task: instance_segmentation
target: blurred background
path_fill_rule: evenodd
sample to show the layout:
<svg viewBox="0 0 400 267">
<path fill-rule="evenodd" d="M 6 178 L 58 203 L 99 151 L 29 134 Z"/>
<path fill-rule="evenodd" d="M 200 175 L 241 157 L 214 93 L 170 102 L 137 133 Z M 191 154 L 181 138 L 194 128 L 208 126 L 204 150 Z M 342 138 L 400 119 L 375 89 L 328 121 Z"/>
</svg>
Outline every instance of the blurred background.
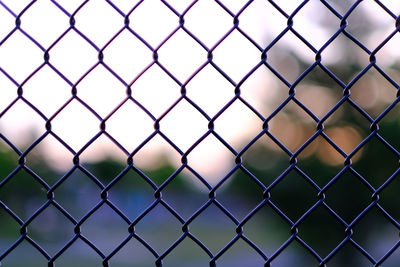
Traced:
<svg viewBox="0 0 400 267">
<path fill-rule="evenodd" d="M 55 201 L 78 222 L 101 201 L 101 190 L 114 181 L 108 192 L 109 199 L 132 222 L 156 201 L 154 194 L 158 186 L 162 186 L 162 199 L 186 221 L 208 201 L 210 188 L 227 178 L 216 190 L 216 200 L 240 222 L 262 202 L 264 189 L 272 184 L 290 165 L 290 155 L 265 134 L 244 151 L 246 145 L 263 130 L 263 121 L 258 114 L 266 118 L 288 98 L 290 85 L 315 62 L 315 53 L 290 30 L 275 43 L 288 24 L 283 12 L 290 15 L 303 1 L 275 1 L 280 11 L 267 0 L 252 1 L 239 15 L 239 29 L 232 29 L 233 17 L 214 0 L 199 0 L 185 14 L 185 27 L 168 38 L 179 26 L 179 17 L 161 1 L 145 0 L 129 14 L 130 29 L 124 29 L 124 17 L 137 2 L 90 0 L 74 14 L 76 31 L 69 29 L 70 17 L 82 3 L 78 1 L 36 1 L 20 15 L 21 30 L 15 30 L 15 18 L 31 1 L 4 1 L 0 2 L 0 131 L 0 256 L 20 237 L 20 224 L 5 210 L 5 205 L 24 222 L 33 215 L 38 214 L 28 225 L 28 235 L 52 257 L 75 236 L 73 223 L 53 204 L 36 213 L 47 202 L 47 191 L 52 188 Z M 318 187 L 322 188 L 344 168 L 345 157 L 320 136 L 297 155 L 297 165 L 314 183 L 292 170 L 271 189 L 271 202 L 288 217 L 283 219 L 269 204 L 262 208 L 243 225 L 244 235 L 270 257 L 291 237 L 289 220 L 294 223 L 317 202 Z M 372 193 L 399 169 L 400 123 L 397 105 L 379 121 L 379 134 L 392 146 L 391 150 L 375 136 L 351 157 L 352 167 L 363 179 L 346 170 L 327 190 L 325 203 L 349 225 L 371 202 Z M 396 29 L 395 20 L 377 1 L 361 1 L 348 17 L 346 31 L 364 45 L 364 50 L 342 32 L 321 53 L 321 63 L 346 86 L 371 62 L 367 51 L 373 51 Z M 396 100 L 399 71 L 400 38 L 396 33 L 376 54 L 376 64 L 390 79 L 373 67 L 352 85 L 350 98 L 373 120 Z M 295 86 L 296 98 L 320 120 L 343 98 L 343 88 L 318 65 Z M 345 101 L 324 122 L 324 133 L 348 156 L 370 133 L 371 120 Z M 291 153 L 295 153 L 317 130 L 317 122 L 292 100 L 269 121 L 269 132 Z M 320 0 L 309 0 L 293 18 L 293 28 L 318 51 L 339 30 L 341 21 Z M 378 208 L 372 208 L 354 228 L 353 239 L 377 261 L 399 241 L 399 230 Z M 128 223 L 105 203 L 82 223 L 81 233 L 107 256 L 128 236 Z M 345 237 L 345 225 L 320 206 L 298 226 L 299 236 L 324 259 Z M 213 202 L 189 224 L 189 230 L 216 256 L 236 235 L 236 224 Z M 161 256 L 182 234 L 182 223 L 159 202 L 135 227 L 135 232 Z M 186 237 L 163 261 L 165 266 L 207 266 L 210 258 L 195 242 Z M 79 238 L 55 261 L 57 266 L 100 266 L 102 258 Z M 153 266 L 156 258 L 139 242 L 133 238 L 110 261 L 111 266 Z M 217 260 L 218 266 L 262 266 L 264 259 L 240 238 L 234 245 Z M 47 266 L 47 260 L 25 239 L 1 261 L 2 266 Z M 272 262 L 272 266 L 317 266 L 318 261 L 295 240 Z M 397 222 L 400 218 L 399 180 L 396 176 L 381 193 L 379 203 Z M 373 266 L 353 245 L 347 243 L 327 266 Z M 191 150 L 192 145 L 208 131 L 208 117 L 215 119 L 214 130 L 237 153 L 243 150 L 241 169 L 235 169 L 235 154 L 212 133 Z M 326 1 L 342 17 L 356 1 Z M 274 43 L 267 53 L 267 63 L 281 75 L 281 79 L 263 64 L 245 78 L 261 60 L 261 50 Z M 235 15 L 242 9 L 248 1 L 220 1 Z M 213 63 L 230 78 L 225 77 L 207 61 L 207 51 L 187 33 L 192 34 L 213 52 Z M 181 1 L 168 3 L 178 13 L 183 13 L 192 1 Z M 379 1 L 397 16 L 400 10 L 398 1 Z M 175 149 L 159 133 L 145 142 L 154 132 L 155 119 L 159 119 L 160 131 L 175 144 Z M 396 250 L 382 266 L 397 266 L 400 258 Z M 185 86 L 187 99 L 181 99 L 171 111 L 166 112 L 181 96 L 181 84 Z M 235 97 L 235 85 L 239 82 L 242 101 L 238 99 L 226 106 Z M 188 167 L 182 168 L 182 154 L 189 150 Z M 19 158 L 24 151 L 30 151 L 25 156 L 25 168 L 19 168 Z M 96 139 L 103 119 L 107 130 Z M 42 65 L 45 50 L 50 54 L 49 64 Z M 97 64 L 100 49 L 104 56 L 104 64 Z M 74 153 L 79 153 L 79 167 L 73 163 Z M 157 51 L 159 64 L 154 63 L 152 49 Z M 46 131 L 46 120 L 50 120 L 52 135 Z M 129 168 L 127 162 L 130 153 L 135 167 Z M 132 98 L 127 98 L 127 84 L 131 88 Z M 72 85 L 76 86 L 77 97 L 72 97 Z M 17 97 L 18 86 L 23 89 L 22 97 Z M 202 110 L 203 114 L 192 105 L 191 100 Z"/>
</svg>

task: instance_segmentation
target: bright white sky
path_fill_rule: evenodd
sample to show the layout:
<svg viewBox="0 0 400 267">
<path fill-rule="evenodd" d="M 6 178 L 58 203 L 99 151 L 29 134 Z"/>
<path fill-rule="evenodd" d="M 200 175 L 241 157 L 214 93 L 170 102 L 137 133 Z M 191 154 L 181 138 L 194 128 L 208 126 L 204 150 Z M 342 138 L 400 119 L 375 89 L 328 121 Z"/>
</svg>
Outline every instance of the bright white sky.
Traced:
<svg viewBox="0 0 400 267">
<path fill-rule="evenodd" d="M 77 85 L 77 95 L 104 118 L 127 96 L 125 86 L 106 69 L 100 65 Z M 126 30 L 104 50 L 104 62 L 128 83 L 153 60 L 151 51 L 130 32 Z M 157 118 L 180 96 L 180 87 L 155 64 L 132 85 L 132 95 Z M 177 78 L 183 83 L 207 58 L 206 51 L 181 29 L 159 49 L 159 61 Z M 97 52 L 74 31 L 70 31 L 50 52 L 50 62 L 74 84 L 82 75 L 97 62 Z M 69 18 L 49 0 L 39 0 L 29 8 L 21 18 L 21 27 L 44 47 L 49 47 L 69 26 Z M 49 117 L 71 97 L 71 87 L 46 65 L 23 86 L 23 96 Z M 158 0 L 145 0 L 130 16 L 130 26 L 152 46 L 156 47 L 174 29 L 179 25 L 179 18 L 175 15 Z M 232 26 L 233 19 L 213 0 L 200 0 L 185 16 L 185 26 L 207 46 L 212 47 Z M 76 27 L 100 48 L 123 26 L 124 18 L 103 0 L 91 0 L 76 16 Z M 212 66 L 208 66 L 187 85 L 187 95 L 212 118 L 234 95 L 234 88 Z M 107 131 L 128 150 L 132 151 L 148 136 L 154 131 L 153 122 L 134 102 L 127 102 L 106 123 Z M 75 99 L 52 122 L 52 130 L 77 151 L 99 131 L 99 120 Z M 207 131 L 207 120 L 186 101 L 182 101 L 160 122 L 160 128 L 182 151 L 186 151 L 197 139 Z M 43 61 L 43 52 L 17 30 L 0 48 L 0 66 L 20 84 Z M 261 53 L 238 32 L 234 31 L 214 52 L 214 62 L 237 83 L 259 61 Z M 256 0 L 240 16 L 240 27 L 260 45 L 264 47 L 286 27 L 286 20 L 268 1 Z M 245 142 L 261 130 L 261 122 L 242 104 L 236 101 L 215 123 L 215 130 L 236 149 L 240 150 Z M 20 99 L 0 120 L 0 131 L 20 147 L 26 145 L 27 137 L 33 134 L 37 137 L 45 133 L 44 120 Z M 189 155 L 189 163 L 211 180 L 224 173 L 233 165 L 232 154 L 211 135 Z M 321 27 L 319 23 L 326 21 L 332 16 L 318 0 L 311 0 L 295 18 L 295 28 L 318 49 L 330 38 L 334 31 Z M 263 69 L 256 72 L 242 87 L 242 96 L 265 116 L 273 108 L 267 103 L 272 103 L 277 93 L 276 81 L 267 70 Z M 372 19 L 377 27 L 364 41 L 372 50 L 383 37 L 393 30 L 394 20 L 372 1 L 364 1 L 359 7 L 374 15 Z M 134 158 L 139 166 L 151 167 L 160 156 L 165 154 L 171 157 L 172 163 L 180 164 L 179 156 L 161 137 L 156 137 Z M 39 146 L 56 166 L 64 168 L 71 165 L 71 154 L 50 135 Z M 83 160 L 100 159 L 107 155 L 123 157 L 122 153 L 103 135 L 82 156 Z M 0 110 L 6 108 L 16 97 L 16 87 L 0 72 Z M 312 62 L 314 57 L 294 35 L 288 34 L 280 43 L 308 62 Z M 15 18 L 0 5 L 0 41 L 15 27 Z M 382 64 L 388 64 L 399 55 L 399 37 L 395 38 L 382 57 Z M 17 15 L 30 1 L 2 0 Z M 276 1 L 287 13 L 291 13 L 301 1 Z M 125 13 L 134 5 L 135 1 L 115 0 L 114 2 Z M 71 14 L 81 1 L 58 0 Z M 226 6 L 236 13 L 247 1 L 225 1 Z M 327 52 L 322 56 L 325 64 L 334 64 L 341 57 Z M 181 13 L 191 1 L 169 1 Z M 400 11 L 400 1 L 381 1 L 395 12 Z"/>
</svg>

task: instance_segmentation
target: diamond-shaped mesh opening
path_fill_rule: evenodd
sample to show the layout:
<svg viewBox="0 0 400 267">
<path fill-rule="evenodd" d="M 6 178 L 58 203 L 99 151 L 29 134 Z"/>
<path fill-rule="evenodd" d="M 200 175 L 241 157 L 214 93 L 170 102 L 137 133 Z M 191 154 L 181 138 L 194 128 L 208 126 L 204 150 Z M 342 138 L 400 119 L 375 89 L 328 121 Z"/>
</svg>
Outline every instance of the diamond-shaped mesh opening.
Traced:
<svg viewBox="0 0 400 267">
<path fill-rule="evenodd" d="M 135 233 L 145 240 L 145 242 L 155 249 L 156 252 L 161 254 L 174 242 L 180 237 L 182 233 L 179 220 L 164 207 L 160 204 L 159 204 L 151 209 L 139 222 L 135 227 Z"/>
<path fill-rule="evenodd" d="M 99 125 L 99 121 L 92 112 L 87 109 L 86 107 L 76 100 L 72 100 L 53 120 L 51 124 L 52 124 L 52 131 L 58 136 L 64 140 L 69 145 L 75 150 L 79 150 L 88 142 L 98 133 Z"/>
<path fill-rule="evenodd" d="M 322 53 L 322 61 L 331 72 L 344 83 L 347 84 L 359 74 L 359 72 L 369 64 L 369 55 L 350 39 L 341 32 L 330 44 Z M 346 64 L 343 64 L 344 60 L 346 61 Z M 325 57 L 328 60 L 324 60 Z"/>
<path fill-rule="evenodd" d="M 323 137 L 319 136 L 311 142 L 299 155 L 299 160 L 298 165 L 302 171 L 312 179 L 318 186 L 322 187 L 324 186 L 343 169 L 344 165 L 345 157 L 341 154 L 330 144 Z"/>
<path fill-rule="evenodd" d="M 77 96 L 96 111 L 100 116 L 104 117 L 112 111 L 125 99 L 126 95 L 126 87 L 114 76 L 105 68 L 101 66 L 98 66 L 87 75 L 86 78 L 79 83 L 76 88 L 77 90 Z M 98 80 L 105 79 L 105 82 L 99 84 Z"/>
<path fill-rule="evenodd" d="M 196 212 L 208 199 L 208 194 L 205 192 L 207 188 L 205 186 L 199 179 L 199 178 L 189 171 L 189 170 L 185 169 L 174 177 L 162 191 L 162 198 L 181 216 L 185 219 L 188 218 Z M 184 201 L 190 196 L 192 202 Z"/>
<path fill-rule="evenodd" d="M 160 122 L 160 130 L 173 142 L 182 150 L 186 150 L 192 146 L 207 130 L 207 126 L 208 122 L 204 116 L 195 108 L 185 100 L 181 100 Z"/>
<path fill-rule="evenodd" d="M 27 37 L 19 31 L 15 31 L 0 47 L 0 67 L 2 68 L 10 75 L 19 82 L 23 82 L 33 71 L 43 63 L 43 52 Z"/>
<path fill-rule="evenodd" d="M 271 119 L 269 132 L 290 151 L 294 152 L 298 149 L 313 135 L 316 123 L 304 110 L 295 103 L 291 101 L 276 115 Z"/>
<path fill-rule="evenodd" d="M 285 29 L 287 25 L 287 19 L 272 5 L 268 1 L 254 0 L 243 12 L 239 18 L 239 27 L 256 42 L 263 47 L 265 47 Z M 265 16 L 266 13 L 269 16 Z"/>
<path fill-rule="evenodd" d="M 267 61 L 287 82 L 292 83 L 298 78 L 300 74 L 306 70 L 311 64 L 314 60 L 315 56 L 313 52 L 296 36 L 291 32 L 286 32 L 267 52 Z"/>
<path fill-rule="evenodd" d="M 136 172 L 131 168 L 127 171 L 121 172 L 121 176 L 118 176 L 116 183 L 108 190 L 109 200 L 115 205 L 127 216 L 132 220 L 140 215 L 145 209 L 149 207 L 154 200 L 154 190 L 149 183 Z"/>
<path fill-rule="evenodd" d="M 188 156 L 188 165 L 192 168 L 206 180 L 208 184 L 212 185 L 216 185 L 234 166 L 234 157 L 230 151 L 222 144 L 214 136 L 210 135 L 194 148 Z"/>
<path fill-rule="evenodd" d="M 164 113 L 180 96 L 180 87 L 163 69 L 156 65 L 154 65 L 138 78 L 131 87 L 132 91 L 132 96 L 142 105 L 150 112 L 156 117 L 158 117 Z"/>
<path fill-rule="evenodd" d="M 231 100 L 234 96 L 234 86 L 230 83 L 215 70 L 211 65 L 207 65 L 205 68 L 192 79 L 190 81 L 186 86 L 187 92 L 187 96 L 193 101 L 205 112 L 210 116 L 213 116 Z"/>
<path fill-rule="evenodd" d="M 35 75 L 24 84 L 23 89 L 23 96 L 44 114 L 49 117 L 52 115 L 67 102 L 67 101 L 71 96 L 71 88 L 68 83 L 64 80 L 55 72 L 48 66 L 44 66 L 43 68 L 38 71 Z M 44 79 L 49 81 L 44 87 L 42 82 Z"/>
<path fill-rule="evenodd" d="M 225 140 L 235 149 L 240 151 L 249 141 L 250 137 L 254 137 L 262 128 L 262 122 L 257 115 L 244 104 L 240 101 L 236 99 L 215 121 L 215 132 Z"/>
<path fill-rule="evenodd" d="M 179 81 L 183 82 L 187 80 L 205 61 L 206 56 L 206 52 L 192 37 L 182 30 L 178 30 L 159 50 L 159 60 L 161 64 L 169 70 L 171 74 L 175 76 Z"/>
<path fill-rule="evenodd" d="M 244 36 L 237 30 L 235 30 L 227 36 L 223 41 L 213 52 L 213 62 L 227 74 L 231 79 L 237 83 L 243 79 L 260 61 L 260 51 Z M 233 53 L 236 57 L 231 57 Z"/>
<path fill-rule="evenodd" d="M 153 125 L 154 123 L 150 117 L 135 103 L 129 100 L 128 100 L 107 120 L 106 125 L 106 131 L 115 139 L 127 150 L 131 152 L 135 149 L 146 139 L 151 135 L 154 131 Z M 123 127 L 125 131 L 116 131 L 116 129 L 121 129 L 119 128 Z M 129 124 L 125 124 L 127 119 L 129 120 Z M 140 128 L 136 126 L 140 122 Z"/>
<path fill-rule="evenodd" d="M 264 253 L 268 256 L 273 255 L 275 251 L 281 247 L 291 235 L 290 232 L 290 225 L 270 208 L 268 204 L 257 211 L 246 223 L 243 227 L 244 235 L 256 245 Z"/>
<path fill-rule="evenodd" d="M 387 107 L 390 104 L 395 100 L 397 91 L 396 87 L 387 80 L 375 69 L 370 69 L 367 73 L 363 75 L 351 89 L 351 99 L 356 103 L 371 116 L 376 117 L 382 113 Z"/>
<path fill-rule="evenodd" d="M 277 183 L 270 192 L 271 196 L 271 201 L 283 212 L 293 221 L 298 220 L 308 209 L 312 207 L 316 202 L 317 191 L 303 176 L 299 175 L 296 171 L 292 170 Z"/>
<path fill-rule="evenodd" d="M 294 24 L 293 28 L 313 46 L 314 48 L 319 49 L 326 43 L 337 30 L 338 29 L 328 26 L 333 25 L 337 25 L 341 20 L 329 11 L 321 1 L 309 1 L 296 15 L 294 18 Z"/>
<path fill-rule="evenodd" d="M 76 25 L 77 29 L 87 36 L 93 42 L 100 47 L 104 46 L 123 26 L 122 21 L 120 14 L 109 5 L 106 1 L 93 0 L 87 2 L 79 11 L 75 17 L 76 21 Z"/>
<path fill-rule="evenodd" d="M 361 2 L 351 13 L 348 19 L 348 25 L 346 30 L 365 45 L 368 49 L 375 49 L 386 37 L 390 33 L 395 29 L 394 25 L 395 21 L 384 9 L 380 8 L 377 3 L 371 3 L 367 4 Z M 374 10 L 374 16 L 369 16 L 368 14 L 370 10 Z"/>
<path fill-rule="evenodd" d="M 307 245 L 311 246 L 322 258 L 328 255 L 328 253 L 338 246 L 345 236 L 344 232 L 345 228 L 336 218 L 323 207 L 317 207 L 299 226 L 299 235 Z"/>
<path fill-rule="evenodd" d="M 82 223 L 81 227 L 81 231 L 84 236 L 94 244 L 101 251 L 105 254 L 108 254 L 112 251 L 124 240 L 127 235 L 127 231 L 129 224 L 119 215 L 112 209 L 108 205 L 104 204 L 92 214 Z"/>
<path fill-rule="evenodd" d="M 343 96 L 343 88 L 341 87 L 323 71 L 319 67 L 315 67 L 311 72 L 309 72 L 296 88 L 296 98 L 305 106 L 316 116 L 321 119 L 330 111 Z M 317 99 L 320 101 L 313 101 Z"/>
<path fill-rule="evenodd" d="M 263 192 L 263 188 L 258 184 L 260 182 L 254 180 L 241 170 L 237 170 L 216 192 L 218 201 L 226 207 L 236 218 L 241 219 L 248 215 L 253 208 L 262 201 Z"/>
<path fill-rule="evenodd" d="M 43 210 L 28 226 L 29 232 L 29 236 L 43 248 L 52 255 L 56 254 L 74 235 L 73 230 L 74 225 L 71 221 L 55 207 L 52 204 Z M 43 227 L 44 224 L 47 227 Z"/>
<path fill-rule="evenodd" d="M 62 74 L 72 82 L 76 82 L 80 78 L 97 62 L 97 52 L 84 38 L 74 31 L 70 30 L 60 41 L 55 44 L 50 51 L 50 60 L 51 64 L 55 66 Z"/>
<path fill-rule="evenodd" d="M 372 192 L 369 189 L 359 178 L 354 175 L 349 172 L 351 171 L 347 171 L 342 175 L 330 186 L 326 192 L 326 198 L 325 202 L 343 219 L 348 223 L 352 222 L 358 214 L 359 214 L 370 204 Z"/>
<path fill-rule="evenodd" d="M 191 32 L 202 42 L 207 46 L 211 48 L 218 41 L 231 29 L 232 17 L 227 13 L 214 1 L 208 0 L 203 1 L 198 1 L 188 12 L 185 16 L 185 27 Z M 207 10 L 207 19 L 204 19 L 204 15 L 203 10 Z"/>
<path fill-rule="evenodd" d="M 268 114 L 272 111 L 273 106 L 273 102 L 280 102 L 281 99 L 278 99 L 278 85 L 275 77 L 268 68 L 263 65 L 261 65 L 241 84 L 240 89 L 240 95 L 242 99 L 249 104 L 256 110 L 263 115 Z M 282 90 L 282 93 L 284 93 L 284 98 L 286 98 L 288 94 Z M 232 88 L 231 95 L 234 91 Z"/>
<path fill-rule="evenodd" d="M 353 165 L 356 170 L 372 185 L 377 188 L 383 184 L 398 168 L 399 163 L 399 159 L 398 155 L 394 152 L 388 149 L 381 141 L 376 138 L 371 138 L 368 142 L 363 148 L 363 150 L 357 153 L 355 157 L 359 156 L 359 160 Z M 372 154 L 381 155 L 381 157 L 385 159 L 384 161 L 378 160 L 371 161 L 371 159 L 367 156 Z M 377 164 L 379 164 L 380 168 L 377 168 Z"/>
<path fill-rule="evenodd" d="M 256 177 L 266 186 L 270 184 L 286 169 L 288 165 L 287 163 L 289 158 L 284 153 L 268 136 L 264 135 L 243 154 L 243 166 L 248 170 Z M 241 172 L 238 172 L 238 175 L 241 175 Z"/>
<path fill-rule="evenodd" d="M 63 178 L 63 182 L 59 184 L 54 191 L 56 201 L 69 213 L 76 219 L 80 219 L 85 216 L 87 212 L 95 206 L 100 200 L 100 190 L 98 186 L 84 173 L 80 169 L 76 169 L 71 172 L 68 172 Z M 77 188 L 77 190 L 73 190 Z"/>
<path fill-rule="evenodd" d="M 326 134 L 329 138 L 329 139 L 335 143 L 337 147 L 335 151 L 331 148 L 328 148 L 326 151 L 332 155 L 334 154 L 339 150 L 342 157 L 345 156 L 341 153 L 348 155 L 354 151 L 358 146 L 361 143 L 362 139 L 359 129 L 348 126 L 342 127 L 336 127 L 330 128 L 326 130 Z M 361 154 L 363 148 L 361 148 L 358 153 L 354 154 L 354 156 L 350 159 L 354 162 L 358 160 Z M 335 163 L 338 164 L 341 160 L 339 156 L 335 155 Z M 344 162 L 343 158 L 342 162 Z"/>
<path fill-rule="evenodd" d="M 25 220 L 35 213 L 37 209 L 41 207 L 46 200 L 46 190 L 33 176 L 23 169 L 19 169 L 6 183 L 4 179 L 0 188 L 0 200 L 9 208 L 19 217 L 23 220 Z"/>
<path fill-rule="evenodd" d="M 73 164 L 73 154 L 62 144 L 52 135 L 47 135 L 41 142 L 36 145 L 26 157 L 26 163 L 28 167 L 32 167 L 34 171 L 38 171 L 38 173 L 41 177 L 40 173 L 43 172 L 48 173 L 42 177 L 42 178 L 49 183 L 49 186 L 57 181 L 52 179 L 56 177 L 52 175 L 57 173 L 57 177 L 61 177 L 66 171 L 72 168 Z M 49 167 L 53 170 L 45 170 L 45 167 Z M 30 160 L 32 160 L 33 166 L 30 165 Z M 51 153 L 47 153 L 51 147 Z M 33 153 L 33 157 L 29 154 Z M 51 173 L 51 175 L 49 176 L 46 175 Z M 37 158 L 33 158 L 36 156 L 38 156 Z"/>
<path fill-rule="evenodd" d="M 35 3 L 24 13 L 23 18 L 22 29 L 24 30 L 36 40 L 45 48 L 49 47 L 52 43 L 56 41 L 61 34 L 68 29 L 69 24 L 68 21 L 68 17 L 55 5 L 50 1 L 38 1 Z M 46 34 L 42 34 L 45 30 Z M 43 14 L 47 14 L 44 17 Z"/>
<path fill-rule="evenodd" d="M 145 68 L 148 65 L 153 61 L 152 56 L 152 52 L 144 43 L 128 30 L 123 30 L 104 50 L 104 62 L 118 74 L 122 78 L 128 83 L 141 73 Z"/>
<path fill-rule="evenodd" d="M 227 245 L 236 235 L 235 231 L 236 227 L 229 217 L 226 216 L 215 204 L 211 204 L 203 211 L 195 219 L 189 226 L 190 233 L 191 233 L 197 238 L 214 254 L 218 253 L 221 249 Z M 208 220 L 213 217 L 212 221 Z"/>
<path fill-rule="evenodd" d="M 145 1 L 133 10 L 129 17 L 132 29 L 136 32 L 147 42 L 153 47 L 157 46 L 169 36 L 174 30 L 178 26 L 179 18 L 170 10 L 162 2 L 154 0 Z"/>
<path fill-rule="evenodd" d="M 45 140 L 52 138 L 51 136 L 47 136 L 43 141 L 36 145 L 30 152 L 25 159 L 25 163 L 27 167 L 40 177 L 45 182 L 50 186 L 57 182 L 62 176 L 58 170 L 53 170 L 49 165 L 44 157 L 45 152 L 46 148 Z M 59 166 L 62 168 L 66 168 L 68 163 L 64 162 L 64 166 Z M 67 156 L 66 154 L 62 157 Z"/>
</svg>

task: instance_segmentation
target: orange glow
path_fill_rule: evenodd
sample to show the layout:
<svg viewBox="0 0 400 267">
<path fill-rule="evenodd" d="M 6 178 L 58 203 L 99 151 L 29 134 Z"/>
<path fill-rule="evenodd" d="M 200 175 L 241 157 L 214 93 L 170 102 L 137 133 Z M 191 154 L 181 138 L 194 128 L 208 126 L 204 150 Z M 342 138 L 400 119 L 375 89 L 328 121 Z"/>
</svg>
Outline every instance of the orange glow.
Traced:
<svg viewBox="0 0 400 267">
<path fill-rule="evenodd" d="M 361 143 L 362 137 L 358 130 L 351 126 L 346 126 L 344 127 L 339 127 L 331 128 L 325 131 L 325 132 L 332 141 L 348 155 Z M 318 157 L 327 165 L 339 165 L 344 163 L 344 157 L 335 149 L 327 142 L 321 142 L 318 148 L 317 153 Z M 362 154 L 362 149 L 351 158 L 353 162 L 358 160 Z"/>
</svg>

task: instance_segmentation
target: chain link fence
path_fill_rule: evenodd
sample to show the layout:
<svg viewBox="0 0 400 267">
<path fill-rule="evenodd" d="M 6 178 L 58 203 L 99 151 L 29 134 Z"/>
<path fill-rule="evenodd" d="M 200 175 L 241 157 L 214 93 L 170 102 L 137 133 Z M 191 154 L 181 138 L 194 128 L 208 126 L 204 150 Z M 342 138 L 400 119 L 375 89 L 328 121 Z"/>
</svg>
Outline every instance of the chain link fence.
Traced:
<svg viewBox="0 0 400 267">
<path fill-rule="evenodd" d="M 302 266 L 398 266 L 399 228 L 398 166 L 400 144 L 398 138 L 399 67 L 396 43 L 387 57 L 381 59 L 380 53 L 398 37 L 400 21 L 395 5 L 378 1 L 299 1 L 289 4 L 284 1 L 182 1 L 94 1 L 0 1 L 1 16 L 0 63 L 2 103 L 0 113 L 1 164 L 0 193 L 0 264 L 7 266 Z M 175 167 L 166 163 L 148 168 L 140 167 L 140 154 L 157 137 L 178 158 Z M 109 159 L 100 163 L 88 163 L 81 159 L 102 137 L 121 155 L 123 162 Z M 24 106 L 22 125 L 31 125 L 33 119 L 43 128 L 31 141 L 14 137 L 26 131 L 7 118 L 19 104 Z M 242 132 L 255 128 L 238 142 L 229 137 L 229 132 L 218 126 L 223 116 L 239 104 L 242 108 L 228 121 Z M 249 97 L 247 82 L 261 71 L 270 73 L 267 84 L 254 85 L 256 96 Z M 184 103 L 195 115 L 178 122 L 177 137 L 166 122 L 188 111 L 178 109 Z M 199 89 L 200 98 L 191 93 L 191 84 L 208 69 L 215 73 Z M 259 14 L 265 35 L 257 35 L 244 22 L 252 14 Z M 221 78 L 229 89 L 219 105 L 214 104 L 220 88 L 206 89 Z M 385 31 L 368 28 L 368 22 L 379 12 L 388 26 Z M 211 137 L 215 146 L 208 146 L 200 165 L 190 158 Z M 114 51 L 122 50 L 122 57 L 136 64 L 128 65 L 112 62 L 112 46 Z M 179 34 L 197 49 L 185 49 L 183 39 L 177 39 L 180 45 L 176 51 L 167 48 Z M 120 111 L 129 105 L 139 113 L 127 113 L 120 124 L 111 123 Z M 202 173 L 208 165 L 227 166 L 225 172 L 214 172 L 211 179 Z M 45 161 L 34 151 L 50 138 L 54 143 L 43 152 L 50 155 Z M 156 67 L 159 73 L 148 80 L 160 80 L 158 84 L 144 85 L 139 81 Z M 212 156 L 216 145 L 226 150 L 225 165 Z M 266 93 L 274 83 L 279 93 L 273 105 L 265 99 L 273 97 Z M 100 16 L 98 20 L 80 24 L 89 11 Z M 227 28 L 220 28 L 214 15 L 230 19 Z M 66 155 L 52 167 L 48 167 L 61 149 Z M 256 62 L 245 61 L 249 57 L 243 49 L 252 50 L 257 57 Z M 47 5 L 54 13 L 33 12 L 41 5 Z M 61 29 L 51 28 L 58 18 L 68 25 Z M 42 17 L 45 23 L 33 30 L 27 29 Z M 230 62 L 223 63 L 218 56 L 225 51 Z M 207 125 L 204 130 L 192 126 L 202 120 Z M 231 51 L 223 46 L 235 35 Z M 197 11 L 198 23 L 187 25 Z M 198 56 L 196 68 L 186 63 Z M 141 95 L 141 86 L 150 91 L 150 96 Z M 123 141 L 142 137 L 133 145 Z M 199 8 L 205 2 L 213 6 L 212 12 L 207 7 Z M 36 90 L 29 89 L 31 81 L 36 81 Z M 103 13 L 93 7 L 93 2 L 102 7 Z M 40 76 L 44 69 L 54 76 Z M 62 42 L 70 53 L 58 48 Z M 289 36 L 293 38 L 282 46 L 282 41 Z M 80 60 L 94 57 L 90 64 Z M 242 122 L 241 117 L 256 119 Z M 268 12 L 256 9 L 268 6 Z M 319 23 L 308 24 L 312 18 Z M 64 131 L 56 126 L 65 124 Z M 183 132 L 185 127 L 194 131 Z M 80 120 L 79 128 L 73 127 Z"/>
</svg>

